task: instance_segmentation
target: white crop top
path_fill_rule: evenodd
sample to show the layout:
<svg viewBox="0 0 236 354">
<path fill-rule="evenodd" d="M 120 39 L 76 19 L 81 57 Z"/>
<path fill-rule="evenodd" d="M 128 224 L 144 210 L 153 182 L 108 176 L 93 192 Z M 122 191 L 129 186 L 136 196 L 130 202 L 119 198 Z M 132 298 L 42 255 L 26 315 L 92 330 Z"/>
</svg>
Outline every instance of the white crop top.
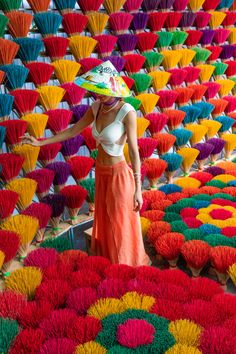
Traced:
<svg viewBox="0 0 236 354">
<path fill-rule="evenodd" d="M 131 104 L 125 103 L 120 109 L 117 113 L 116 117 L 115 117 L 114 121 L 107 126 L 99 133 L 98 132 L 96 126 L 96 119 L 100 105 L 100 101 L 98 100 L 93 103 L 91 107 L 94 115 L 94 121 L 92 127 L 92 134 L 96 141 L 98 146 L 100 143 L 105 152 L 111 156 L 122 156 L 123 152 L 124 144 L 116 144 L 125 133 L 125 127 L 123 121 L 124 117 L 131 111 L 135 111 Z"/>
</svg>

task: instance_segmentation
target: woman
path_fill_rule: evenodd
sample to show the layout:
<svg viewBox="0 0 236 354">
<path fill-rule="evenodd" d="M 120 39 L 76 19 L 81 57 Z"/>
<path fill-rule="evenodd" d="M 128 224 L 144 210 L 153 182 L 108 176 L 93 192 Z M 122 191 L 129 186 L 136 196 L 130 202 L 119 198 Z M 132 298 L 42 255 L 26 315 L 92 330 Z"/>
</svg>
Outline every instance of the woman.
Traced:
<svg viewBox="0 0 236 354">
<path fill-rule="evenodd" d="M 143 242 L 139 214 L 142 204 L 140 164 L 137 142 L 136 127 L 136 114 L 132 106 L 122 101 L 120 97 L 126 97 L 130 95 L 130 91 L 121 77 L 112 64 L 108 61 L 102 64 L 80 77 L 76 83 L 80 86 L 94 93 L 97 99 L 88 110 L 81 120 L 72 127 L 54 136 L 42 141 L 38 141 L 33 137 L 24 136 L 23 142 L 37 146 L 41 146 L 52 143 L 64 141 L 80 134 L 83 129 L 92 124 L 92 133 L 97 142 L 98 150 L 95 172 L 96 179 L 95 208 L 92 242 L 91 247 L 93 254 L 99 255 L 109 258 L 111 262 L 136 266 L 149 264 L 149 259 L 145 252 Z M 123 149 L 127 139 L 132 169 L 128 167 L 123 154 Z"/>
</svg>

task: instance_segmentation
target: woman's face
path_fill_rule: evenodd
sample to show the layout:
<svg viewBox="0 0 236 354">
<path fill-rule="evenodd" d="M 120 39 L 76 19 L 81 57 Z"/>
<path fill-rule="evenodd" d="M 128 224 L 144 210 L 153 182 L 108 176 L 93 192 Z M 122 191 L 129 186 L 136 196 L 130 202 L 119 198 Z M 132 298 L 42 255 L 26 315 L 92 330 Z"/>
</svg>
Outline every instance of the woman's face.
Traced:
<svg viewBox="0 0 236 354">
<path fill-rule="evenodd" d="M 108 103 L 113 100 L 114 100 L 114 97 L 108 96 L 97 94 L 96 93 L 96 98 L 102 102 L 105 103 L 107 102 Z"/>
</svg>

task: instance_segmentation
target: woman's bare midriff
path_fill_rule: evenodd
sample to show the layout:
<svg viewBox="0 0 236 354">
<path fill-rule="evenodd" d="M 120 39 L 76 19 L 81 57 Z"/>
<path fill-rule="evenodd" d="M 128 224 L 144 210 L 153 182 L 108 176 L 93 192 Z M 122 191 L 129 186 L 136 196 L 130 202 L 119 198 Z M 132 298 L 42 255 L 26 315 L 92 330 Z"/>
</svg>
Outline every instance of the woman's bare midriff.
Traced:
<svg viewBox="0 0 236 354">
<path fill-rule="evenodd" d="M 98 163 L 102 164 L 107 166 L 112 165 L 125 160 L 125 159 L 124 155 L 120 156 L 111 156 L 106 153 L 103 149 L 101 145 L 99 145 L 98 148 L 98 152 L 97 159 Z"/>
</svg>

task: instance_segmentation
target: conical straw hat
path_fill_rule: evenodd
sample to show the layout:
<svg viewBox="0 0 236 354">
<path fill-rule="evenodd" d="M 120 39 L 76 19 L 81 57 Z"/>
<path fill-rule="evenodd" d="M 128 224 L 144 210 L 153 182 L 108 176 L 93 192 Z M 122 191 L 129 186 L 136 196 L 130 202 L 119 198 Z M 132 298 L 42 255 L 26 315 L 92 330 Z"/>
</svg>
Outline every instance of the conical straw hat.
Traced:
<svg viewBox="0 0 236 354">
<path fill-rule="evenodd" d="M 77 85 L 89 91 L 94 92 L 101 95 L 116 97 L 127 97 L 131 96 L 131 92 L 119 73 L 110 61 L 107 61 L 95 67 L 78 78 L 75 82 Z"/>
</svg>

